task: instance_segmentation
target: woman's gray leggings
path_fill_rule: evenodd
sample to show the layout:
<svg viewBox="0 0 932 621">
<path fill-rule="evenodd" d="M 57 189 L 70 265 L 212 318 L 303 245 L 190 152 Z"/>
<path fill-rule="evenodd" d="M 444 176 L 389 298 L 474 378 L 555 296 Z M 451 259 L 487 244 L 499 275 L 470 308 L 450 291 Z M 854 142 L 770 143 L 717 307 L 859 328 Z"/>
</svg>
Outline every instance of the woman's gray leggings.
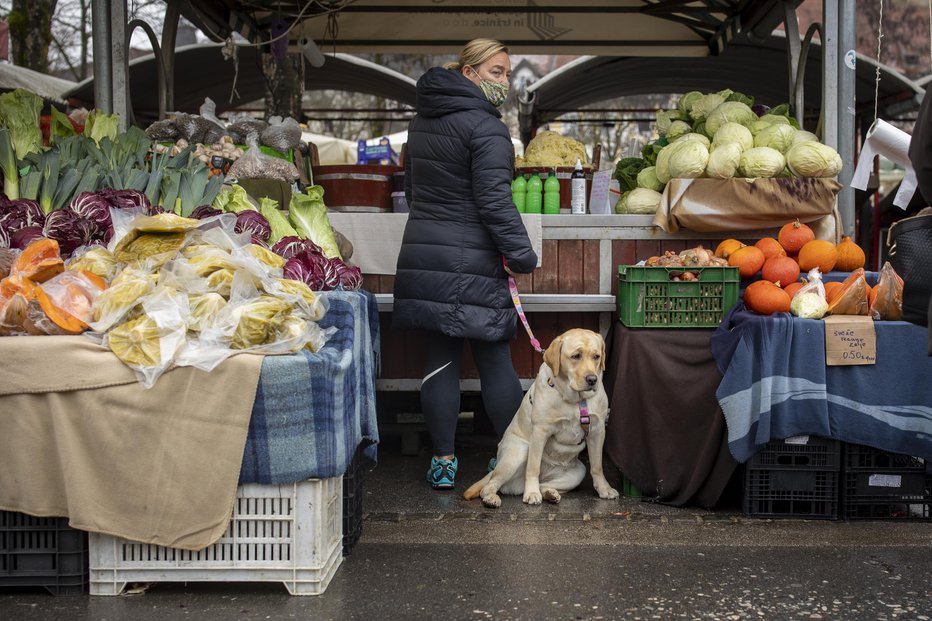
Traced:
<svg viewBox="0 0 932 621">
<path fill-rule="evenodd" d="M 420 392 L 420 398 L 426 424 L 432 440 L 434 455 L 442 456 L 454 453 L 454 441 L 460 407 L 460 365 L 465 339 L 450 337 L 441 333 L 429 332 L 426 339 L 426 364 Z M 500 439 L 517 410 L 523 397 L 523 391 L 511 358 L 510 341 L 487 342 L 469 339 L 470 348 L 480 376 L 482 398 L 485 409 Z"/>
</svg>

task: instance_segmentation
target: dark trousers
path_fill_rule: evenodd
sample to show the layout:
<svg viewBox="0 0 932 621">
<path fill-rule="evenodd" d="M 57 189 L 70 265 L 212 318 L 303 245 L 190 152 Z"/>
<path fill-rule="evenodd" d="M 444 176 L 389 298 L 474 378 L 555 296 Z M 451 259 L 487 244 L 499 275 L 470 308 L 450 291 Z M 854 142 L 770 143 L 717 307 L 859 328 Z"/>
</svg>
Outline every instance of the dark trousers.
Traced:
<svg viewBox="0 0 932 621">
<path fill-rule="evenodd" d="M 432 441 L 434 454 L 439 456 L 453 454 L 455 434 L 460 407 L 460 364 L 462 356 L 464 339 L 447 336 L 441 333 L 430 332 L 426 340 L 426 364 L 420 392 L 421 405 Z M 502 436 L 517 410 L 523 397 L 523 390 L 512 362 L 509 341 L 489 342 L 469 339 L 470 348 L 480 375 L 481 393 L 484 406 L 498 436 Z"/>
</svg>

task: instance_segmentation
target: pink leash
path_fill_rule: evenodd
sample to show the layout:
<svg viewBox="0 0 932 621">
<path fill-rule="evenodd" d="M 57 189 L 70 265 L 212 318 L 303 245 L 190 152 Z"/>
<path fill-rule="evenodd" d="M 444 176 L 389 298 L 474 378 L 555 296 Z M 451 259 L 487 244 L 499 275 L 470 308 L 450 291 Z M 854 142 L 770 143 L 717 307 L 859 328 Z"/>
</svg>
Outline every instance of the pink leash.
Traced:
<svg viewBox="0 0 932 621">
<path fill-rule="evenodd" d="M 516 283 L 514 277 L 509 275 L 508 280 L 509 289 L 513 303 L 520 319 L 529 337 L 530 343 L 538 353 L 545 353 L 539 341 L 534 335 L 522 306 Z M 579 405 L 580 413 L 580 423 L 584 432 L 584 437 L 588 435 L 588 431 L 590 422 L 588 408 L 586 400 L 582 400 Z M 507 265 L 503 256 L 503 265 Z"/>
</svg>

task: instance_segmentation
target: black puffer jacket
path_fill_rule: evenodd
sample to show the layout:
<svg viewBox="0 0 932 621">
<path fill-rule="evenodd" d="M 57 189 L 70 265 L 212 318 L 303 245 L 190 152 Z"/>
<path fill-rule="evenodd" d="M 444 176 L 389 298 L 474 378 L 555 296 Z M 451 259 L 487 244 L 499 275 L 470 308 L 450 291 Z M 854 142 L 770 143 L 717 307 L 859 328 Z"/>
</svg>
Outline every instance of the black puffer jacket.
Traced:
<svg viewBox="0 0 932 621">
<path fill-rule="evenodd" d="M 510 194 L 514 155 L 513 145 L 498 110 L 486 100 L 481 90 L 456 70 L 433 68 L 417 81 L 417 116 L 410 123 L 406 151 L 406 193 L 410 211 L 397 264 L 394 291 L 393 327 L 399 329 L 425 329 L 453 336 L 494 342 L 511 338 L 515 334 L 517 316 L 510 298 L 502 256 L 513 272 L 530 273 L 538 261 Z"/>
</svg>

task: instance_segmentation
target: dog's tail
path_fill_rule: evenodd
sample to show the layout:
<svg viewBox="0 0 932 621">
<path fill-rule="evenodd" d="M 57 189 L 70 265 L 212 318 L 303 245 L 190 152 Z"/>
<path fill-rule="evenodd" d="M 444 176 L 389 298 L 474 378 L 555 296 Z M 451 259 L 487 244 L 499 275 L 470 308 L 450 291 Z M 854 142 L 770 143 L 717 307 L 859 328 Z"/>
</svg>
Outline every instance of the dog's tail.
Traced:
<svg viewBox="0 0 932 621">
<path fill-rule="evenodd" d="M 489 481 L 492 475 L 491 471 L 487 475 L 467 489 L 463 496 L 465 500 L 471 500 L 479 497 L 481 490 Z"/>
</svg>

